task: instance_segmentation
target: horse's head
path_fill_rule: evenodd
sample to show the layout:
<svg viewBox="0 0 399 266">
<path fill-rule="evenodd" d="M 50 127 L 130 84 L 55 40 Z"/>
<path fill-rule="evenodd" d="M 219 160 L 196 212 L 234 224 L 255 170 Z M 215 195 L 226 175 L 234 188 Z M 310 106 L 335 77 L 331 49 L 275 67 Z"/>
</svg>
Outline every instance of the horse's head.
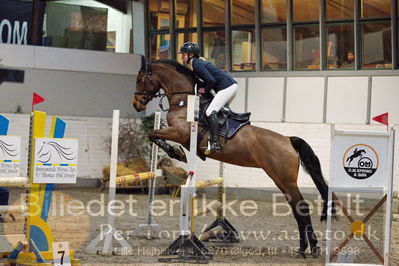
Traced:
<svg viewBox="0 0 399 266">
<path fill-rule="evenodd" d="M 165 96 L 168 98 L 169 104 L 175 104 L 185 99 L 188 94 L 193 94 L 194 92 L 195 75 L 193 71 L 173 60 L 164 59 L 155 61 L 152 63 L 145 60 L 144 56 L 142 56 L 141 68 L 137 77 L 135 98 L 133 103 L 134 107 L 137 111 L 143 111 L 148 103 L 155 97 L 161 97 Z M 159 92 L 162 88 L 163 93 Z"/>
<path fill-rule="evenodd" d="M 134 108 L 139 112 L 145 110 L 146 106 L 154 97 L 161 88 L 160 82 L 157 76 L 153 75 L 151 62 L 147 62 L 143 55 L 142 58 L 141 67 L 137 77 L 136 84 L 136 90 L 134 99 L 133 104 Z"/>
</svg>

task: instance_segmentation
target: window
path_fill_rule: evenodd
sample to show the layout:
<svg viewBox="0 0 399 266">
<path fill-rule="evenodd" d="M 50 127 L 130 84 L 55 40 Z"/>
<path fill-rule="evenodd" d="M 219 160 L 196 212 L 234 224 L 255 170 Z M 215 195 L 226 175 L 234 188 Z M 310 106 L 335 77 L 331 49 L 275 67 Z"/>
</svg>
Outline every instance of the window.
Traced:
<svg viewBox="0 0 399 266">
<path fill-rule="evenodd" d="M 362 18 L 373 17 L 388 17 L 390 16 L 391 8 L 391 0 L 361 0 L 361 16 Z"/>
<path fill-rule="evenodd" d="M 232 22 L 231 20 L 232 25 L 241 25 L 254 24 L 255 22 L 255 0 L 232 0 L 232 8 L 231 6 L 232 12 Z"/>
<path fill-rule="evenodd" d="M 148 0 L 149 10 L 149 24 L 151 29 L 168 29 L 169 27 L 170 20 L 169 9 L 169 1 Z"/>
<path fill-rule="evenodd" d="M 255 35 L 253 30 L 232 30 L 232 64 L 233 64 L 232 68 L 234 71 L 251 70 L 255 70 L 256 45 L 255 44 Z"/>
<path fill-rule="evenodd" d="M 326 6 L 327 18 L 328 20 L 333 19 L 353 19 L 354 17 L 354 1 L 357 1 L 355 0 L 327 0 Z"/>
<path fill-rule="evenodd" d="M 150 56 L 151 60 L 164 59 L 166 59 L 170 58 L 170 34 L 155 34 L 151 35 Z"/>
<path fill-rule="evenodd" d="M 224 26 L 225 24 L 225 4 L 224 0 L 203 0 L 202 3 L 202 17 L 203 15 L 202 21 L 204 27 L 211 26 Z"/>
<path fill-rule="evenodd" d="M 327 50 L 326 48 L 327 56 L 327 63 L 328 69 L 354 69 L 355 67 L 354 39 L 354 28 L 353 24 L 348 24 L 344 25 L 331 25 L 327 27 L 327 35 L 328 33 L 327 41 Z"/>
<path fill-rule="evenodd" d="M 299 70 L 308 69 L 320 69 L 320 53 L 319 26 L 299 26 L 294 28 L 295 52 L 295 69 Z"/>
<path fill-rule="evenodd" d="M 195 7 L 196 0 L 178 0 L 176 4 L 176 28 L 186 28 L 195 27 L 197 26 L 196 5 Z"/>
<path fill-rule="evenodd" d="M 96 1 L 88 0 L 86 1 L 50 1 L 46 2 L 45 17 L 45 21 L 43 29 L 43 42 L 45 46 L 82 49 L 129 53 L 130 47 L 131 17 Z"/>
<path fill-rule="evenodd" d="M 176 40 L 177 43 L 176 48 L 176 59 L 179 63 L 183 63 L 183 61 L 181 59 L 181 55 L 179 54 L 180 48 L 185 42 L 193 42 L 197 43 L 198 42 L 197 33 L 179 33 L 175 36 L 177 37 Z"/>
<path fill-rule="evenodd" d="M 362 60 L 364 68 L 392 68 L 392 63 L 391 59 L 392 57 L 391 34 L 391 24 L 388 22 L 383 23 L 375 22 L 370 22 L 362 25 Z"/>
<path fill-rule="evenodd" d="M 213 32 L 204 32 L 203 35 L 203 54 L 205 58 L 221 69 L 225 69 L 226 67 L 226 55 L 225 53 L 226 49 L 225 36 L 225 32 L 223 31 L 217 31 Z"/>
<path fill-rule="evenodd" d="M 287 35 L 286 28 L 263 28 L 262 31 L 262 70 L 287 70 Z"/>
<path fill-rule="evenodd" d="M 317 21 L 319 20 L 319 16 L 320 0 L 293 0 L 293 20 L 296 21 Z"/>
<path fill-rule="evenodd" d="M 152 58 L 174 58 L 181 62 L 180 55 L 175 55 L 184 42 L 201 40 L 200 47 L 203 56 L 219 68 L 234 71 L 250 71 L 255 70 L 270 71 L 301 70 L 319 70 L 380 69 L 392 68 L 393 49 L 397 49 L 398 43 L 397 38 L 390 37 L 393 31 L 397 32 L 399 27 L 398 17 L 395 25 L 391 23 L 391 7 L 394 1 L 399 5 L 398 0 L 176 0 L 175 10 L 176 18 L 174 43 L 170 43 L 169 0 L 148 0 L 150 17 L 150 53 Z M 202 12 L 201 25 L 197 25 L 198 5 L 200 1 Z M 255 7 L 259 6 L 260 28 L 255 20 Z M 325 18 L 321 18 L 321 7 L 326 8 Z M 287 17 L 292 18 L 291 25 L 287 25 Z M 230 7 L 230 14 L 226 14 L 226 5 Z M 226 16 L 231 20 L 225 26 Z M 258 48 L 255 40 L 260 37 Z M 229 31 L 229 39 L 224 35 Z M 256 67 L 257 61 L 261 65 Z M 198 32 L 203 36 L 197 36 Z"/>
<path fill-rule="evenodd" d="M 281 22 L 285 22 L 286 20 L 286 0 L 262 0 L 261 12 L 262 19 L 262 23 Z"/>
</svg>

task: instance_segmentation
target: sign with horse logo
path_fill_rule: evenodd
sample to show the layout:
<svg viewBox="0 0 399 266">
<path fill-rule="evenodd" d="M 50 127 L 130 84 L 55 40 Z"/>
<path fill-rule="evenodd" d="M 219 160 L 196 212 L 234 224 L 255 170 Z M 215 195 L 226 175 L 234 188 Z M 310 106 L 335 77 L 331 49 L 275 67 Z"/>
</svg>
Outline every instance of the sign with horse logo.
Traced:
<svg viewBox="0 0 399 266">
<path fill-rule="evenodd" d="M 377 171 L 379 164 L 379 158 L 376 150 L 372 147 L 366 144 L 355 144 L 349 148 L 344 154 L 343 159 L 343 166 L 347 174 L 356 179 L 366 179 L 370 177 Z"/>
<path fill-rule="evenodd" d="M 20 157 L 21 149 L 20 151 L 21 143 L 21 138 L 18 136 L 12 136 L 0 135 L 0 177 L 20 177 Z"/>
<path fill-rule="evenodd" d="M 333 142 L 331 158 L 338 158 L 332 162 L 332 182 L 331 186 L 338 187 L 381 188 L 385 187 L 388 174 L 388 137 L 385 132 L 385 136 L 377 134 L 365 134 L 361 135 L 349 134 L 345 132 L 336 131 Z"/>
<path fill-rule="evenodd" d="M 46 138 L 36 138 L 35 141 L 34 174 L 33 181 L 35 183 L 76 183 L 77 171 L 78 149 L 78 139 Z"/>
<path fill-rule="evenodd" d="M 331 206 L 334 201 L 350 222 L 348 229 L 351 233 L 342 241 L 332 237 L 338 230 L 342 230 L 342 223 L 334 224 L 332 220 L 332 208 L 329 207 L 327 222 L 326 261 L 326 266 L 351 265 L 388 265 L 390 260 L 392 200 L 393 169 L 395 140 L 395 131 L 392 126 L 389 132 L 371 131 L 336 131 L 333 124 L 331 130 L 332 134 L 331 143 L 330 184 L 328 194 L 328 205 Z M 362 217 L 345 208 L 351 208 L 351 203 L 343 204 L 339 198 L 346 193 L 364 193 L 370 195 L 381 197 L 377 204 L 372 208 L 366 212 Z M 383 224 L 384 229 L 375 229 L 375 225 L 366 224 L 384 203 L 386 208 L 381 213 Z M 370 228 L 384 236 L 380 241 L 378 250 L 365 228 Z M 368 247 L 358 246 L 360 252 L 347 252 L 358 244 L 353 242 L 363 239 Z M 360 255 L 370 251 L 374 253 L 375 259 L 365 259 Z M 363 264 L 370 261 L 380 263 Z"/>
</svg>

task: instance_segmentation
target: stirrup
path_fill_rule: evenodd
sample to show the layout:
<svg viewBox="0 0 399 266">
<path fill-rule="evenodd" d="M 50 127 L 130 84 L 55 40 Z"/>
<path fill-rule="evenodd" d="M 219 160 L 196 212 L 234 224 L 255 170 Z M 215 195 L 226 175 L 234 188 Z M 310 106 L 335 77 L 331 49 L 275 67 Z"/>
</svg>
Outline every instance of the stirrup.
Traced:
<svg viewBox="0 0 399 266">
<path fill-rule="evenodd" d="M 212 153 L 221 153 L 222 151 L 222 147 L 220 143 L 218 142 L 211 143 L 209 140 L 208 143 L 206 150 L 203 152 L 207 155 L 211 154 Z"/>
</svg>

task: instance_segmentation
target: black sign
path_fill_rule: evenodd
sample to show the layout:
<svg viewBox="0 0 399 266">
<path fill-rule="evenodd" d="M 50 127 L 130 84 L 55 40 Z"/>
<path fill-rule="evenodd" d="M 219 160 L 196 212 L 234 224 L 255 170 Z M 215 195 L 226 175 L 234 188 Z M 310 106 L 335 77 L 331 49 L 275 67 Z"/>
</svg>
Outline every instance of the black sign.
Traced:
<svg viewBox="0 0 399 266">
<path fill-rule="evenodd" d="M 32 12 L 32 2 L 12 0 L 0 0 L 0 43 L 15 44 L 30 44 L 31 36 Z"/>
<path fill-rule="evenodd" d="M 19 70 L 7 69 L 0 68 L 0 86 L 3 81 L 22 83 L 24 82 L 24 72 L 23 70 Z"/>
</svg>

